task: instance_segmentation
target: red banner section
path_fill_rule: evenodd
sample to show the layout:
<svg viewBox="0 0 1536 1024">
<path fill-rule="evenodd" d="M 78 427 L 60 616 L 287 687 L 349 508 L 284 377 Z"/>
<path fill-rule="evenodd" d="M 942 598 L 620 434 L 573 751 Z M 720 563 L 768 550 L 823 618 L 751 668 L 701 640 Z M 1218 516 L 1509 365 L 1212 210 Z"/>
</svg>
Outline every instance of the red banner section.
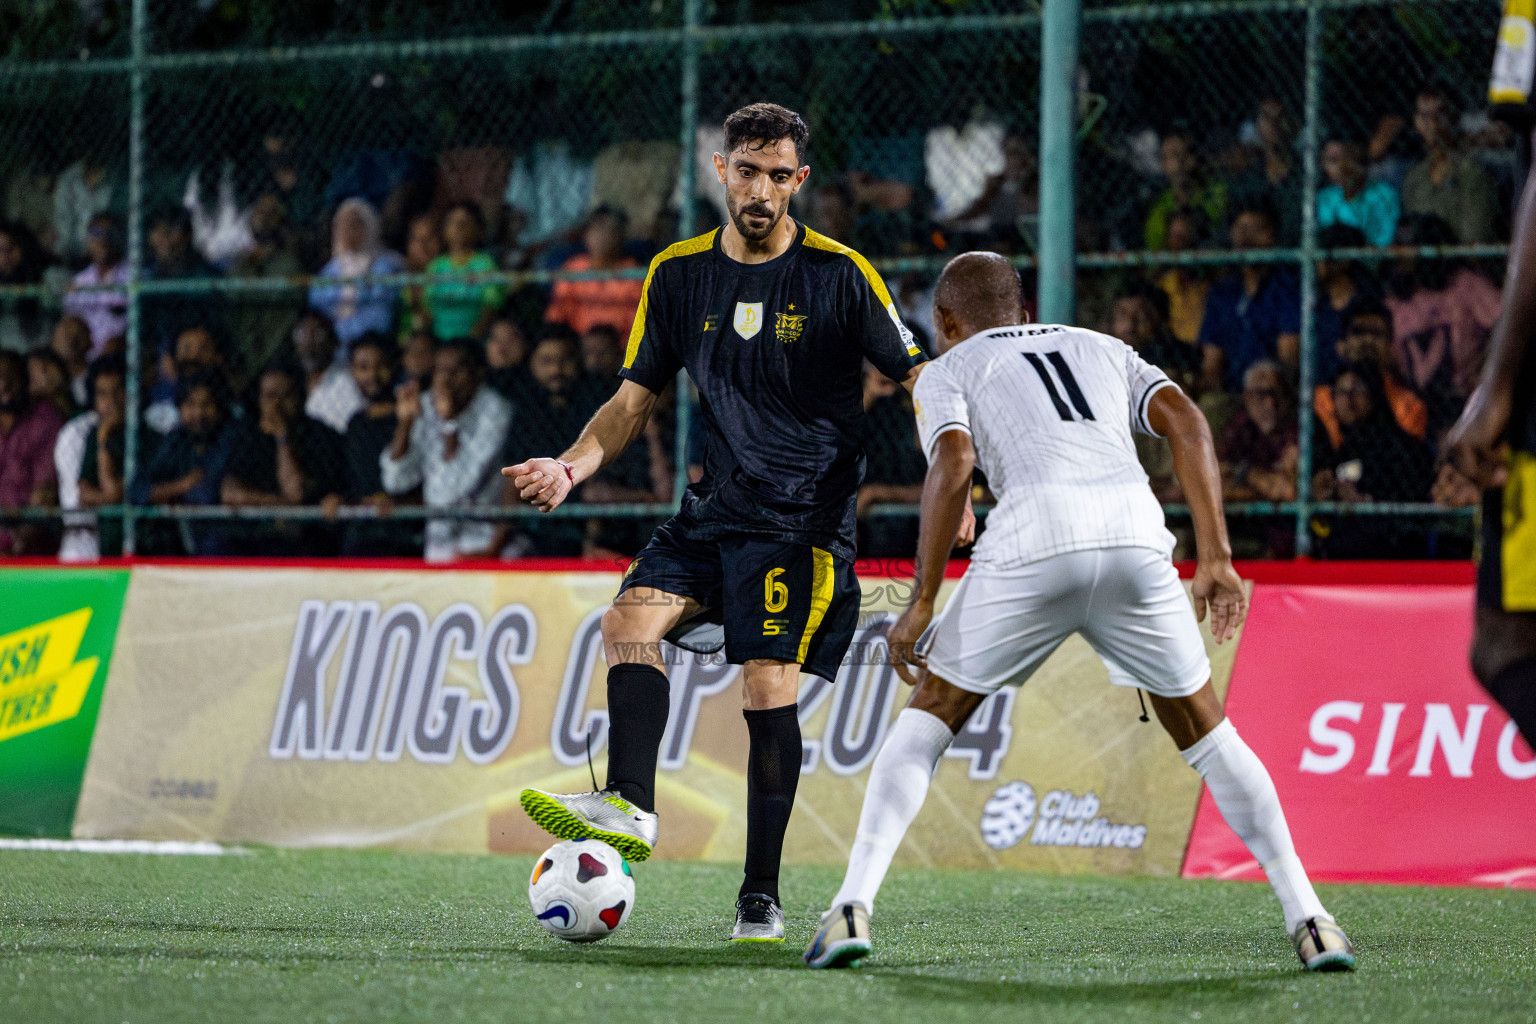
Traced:
<svg viewBox="0 0 1536 1024">
<path fill-rule="evenodd" d="M 1315 880 L 1428 884 L 1466 884 L 1536 888 L 1536 759 L 1505 714 L 1474 680 L 1467 665 L 1474 603 L 1471 587 L 1442 585 L 1310 586 L 1258 584 L 1226 700 L 1228 715 L 1274 777 L 1301 858 Z M 1183 876 L 1263 880 L 1261 869 L 1203 792 L 1184 865 Z"/>
</svg>

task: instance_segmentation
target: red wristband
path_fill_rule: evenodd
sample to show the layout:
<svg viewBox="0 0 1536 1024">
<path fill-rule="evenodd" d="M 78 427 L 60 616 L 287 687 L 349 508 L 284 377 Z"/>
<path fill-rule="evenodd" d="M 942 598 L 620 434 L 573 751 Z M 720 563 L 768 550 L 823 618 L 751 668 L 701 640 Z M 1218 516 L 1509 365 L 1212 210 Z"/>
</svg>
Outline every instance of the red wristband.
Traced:
<svg viewBox="0 0 1536 1024">
<path fill-rule="evenodd" d="M 574 479 L 572 467 L 569 463 L 556 459 L 556 463 L 564 470 L 571 485 L 574 486 Z"/>
</svg>

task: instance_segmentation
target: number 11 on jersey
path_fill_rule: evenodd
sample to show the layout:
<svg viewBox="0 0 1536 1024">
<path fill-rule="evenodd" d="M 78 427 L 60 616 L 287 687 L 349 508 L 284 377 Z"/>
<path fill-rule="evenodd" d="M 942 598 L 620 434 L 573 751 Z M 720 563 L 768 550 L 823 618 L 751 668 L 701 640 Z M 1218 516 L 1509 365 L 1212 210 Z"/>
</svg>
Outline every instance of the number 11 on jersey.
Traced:
<svg viewBox="0 0 1536 1024">
<path fill-rule="evenodd" d="M 1085 421 L 1093 421 L 1095 418 L 1077 381 L 1059 350 L 1044 353 L 1045 361 L 1036 353 L 1022 353 L 1023 357 L 1028 361 L 1038 374 L 1056 411 L 1063 421 L 1074 422 L 1073 409 Z M 1071 403 L 1070 408 L 1063 399 L 1045 364 L 1047 360 L 1055 371 Z"/>
</svg>

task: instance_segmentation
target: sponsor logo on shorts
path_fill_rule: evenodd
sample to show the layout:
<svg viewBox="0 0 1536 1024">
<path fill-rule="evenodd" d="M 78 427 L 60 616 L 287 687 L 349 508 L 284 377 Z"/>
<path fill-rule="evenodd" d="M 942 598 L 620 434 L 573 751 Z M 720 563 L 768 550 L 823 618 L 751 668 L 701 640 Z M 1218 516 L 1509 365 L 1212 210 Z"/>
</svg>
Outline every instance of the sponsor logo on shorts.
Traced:
<svg viewBox="0 0 1536 1024">
<path fill-rule="evenodd" d="M 1038 799 L 1034 787 L 1023 781 L 1012 781 L 998 788 L 984 807 L 980 827 L 983 839 L 992 849 L 1003 850 L 1018 845 L 1027 836 L 1031 845 L 1061 847 L 1138 849 L 1145 843 L 1146 825 L 1116 823 L 1100 815 L 1101 801 L 1093 791 L 1080 795 L 1070 790 L 1051 790 Z"/>
</svg>

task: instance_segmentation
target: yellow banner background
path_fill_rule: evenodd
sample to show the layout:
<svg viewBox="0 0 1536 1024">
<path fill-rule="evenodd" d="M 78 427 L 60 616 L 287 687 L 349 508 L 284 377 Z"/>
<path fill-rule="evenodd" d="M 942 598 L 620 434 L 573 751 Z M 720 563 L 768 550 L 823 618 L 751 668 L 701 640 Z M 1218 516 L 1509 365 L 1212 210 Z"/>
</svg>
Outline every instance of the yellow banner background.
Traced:
<svg viewBox="0 0 1536 1024">
<path fill-rule="evenodd" d="M 604 707 L 604 666 L 599 647 L 583 671 L 572 641 L 590 635 L 619 581 L 617 572 L 548 573 L 266 569 L 135 568 L 75 825 L 79 838 L 214 839 L 291 846 L 378 846 L 469 852 L 538 852 L 550 842 L 518 809 L 515 796 L 526 784 L 566 791 L 591 788 L 584 756 L 573 762 L 591 713 Z M 1103 665 L 1079 637 L 1066 642 L 1013 701 L 1008 745 L 988 778 L 973 778 L 970 758 L 946 757 L 897 863 L 1173 875 L 1179 870 L 1200 787 L 1158 724 L 1141 722 L 1135 693 L 1109 685 Z M 685 755 L 658 779 L 659 857 L 739 861 L 745 845 L 746 734 L 737 679 L 687 663 L 672 669 L 675 711 L 689 671 L 704 681 L 690 737 L 676 735 L 684 716 L 675 713 L 662 751 Z M 390 761 L 385 738 L 395 704 L 384 691 L 376 739 L 355 730 L 332 750 L 333 714 L 350 656 L 369 647 L 359 615 L 371 622 L 481 624 L 481 648 L 492 625 L 509 622 L 492 656 L 516 682 L 517 724 L 506 747 L 472 750 L 466 729 L 496 738 L 483 656 L 476 664 L 462 633 L 445 641 L 436 686 L 463 689 L 457 715 L 416 713 L 429 666 L 418 671 L 402 711 L 401 739 Z M 815 768 L 802 777 L 785 856 L 795 862 L 843 861 L 854 833 L 868 769 L 849 753 L 829 755 L 828 724 L 850 685 L 858 698 L 879 690 L 882 665 L 846 670 L 803 721 L 804 737 L 817 747 Z M 301 713 L 276 735 L 299 654 L 320 660 L 327 622 L 335 645 L 323 672 L 322 728 L 312 731 Z M 1090 831 L 1115 845 L 1087 848 L 1033 844 L 1049 805 L 1099 821 Z M 910 694 L 896 679 L 887 705 L 854 699 L 840 721 L 856 741 L 870 715 L 888 723 Z M 866 577 L 864 615 L 873 637 L 906 588 L 900 581 Z M 562 705 L 584 682 L 587 694 L 567 726 L 563 762 L 552 742 Z M 1237 644 L 1214 648 L 1208 639 L 1218 692 L 1224 694 Z M 432 731 L 451 719 L 460 723 L 456 747 L 435 748 Z M 995 793 L 990 834 L 999 848 L 986 842 L 980 823 Z M 592 756 L 601 780 L 606 750 L 599 737 Z M 417 666 L 429 659 L 429 636 L 423 634 Z M 802 677 L 802 697 L 814 696 L 811 677 Z M 1136 826 L 1145 830 L 1140 845 L 1126 841 Z M 304 736 L 319 737 L 320 746 L 306 750 Z"/>
</svg>

